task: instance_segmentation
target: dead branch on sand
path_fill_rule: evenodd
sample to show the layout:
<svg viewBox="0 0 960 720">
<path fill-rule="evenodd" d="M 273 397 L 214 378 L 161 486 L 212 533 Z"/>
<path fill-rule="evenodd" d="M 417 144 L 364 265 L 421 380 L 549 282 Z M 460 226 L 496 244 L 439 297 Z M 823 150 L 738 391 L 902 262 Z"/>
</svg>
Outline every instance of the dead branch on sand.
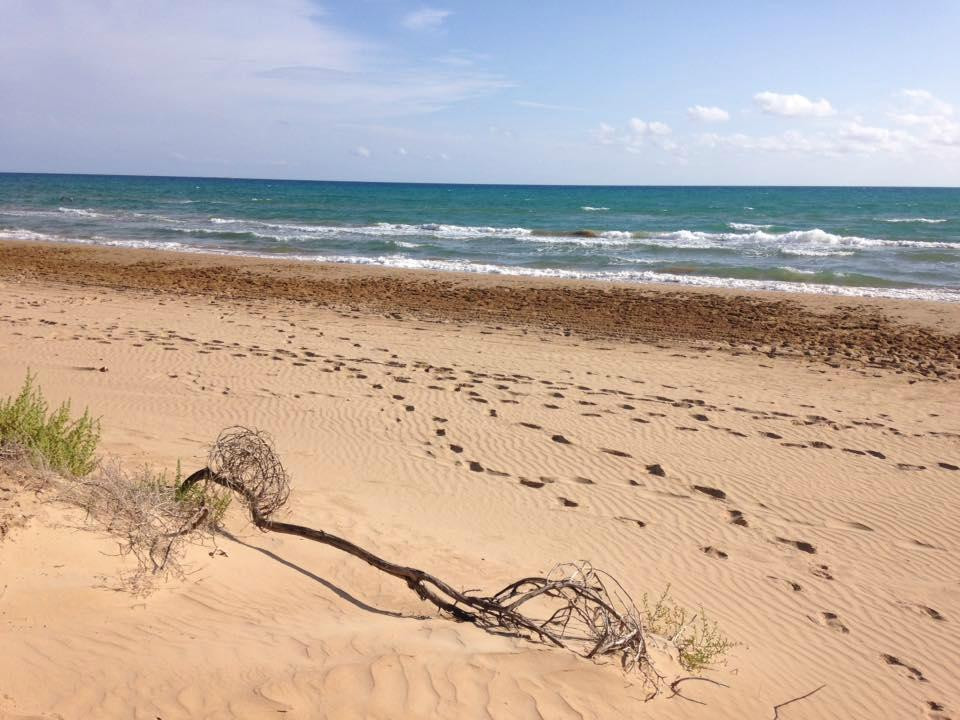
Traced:
<svg viewBox="0 0 960 720">
<path fill-rule="evenodd" d="M 178 488 L 179 495 L 194 494 L 199 507 L 206 508 L 226 489 L 240 497 L 248 509 L 254 524 L 262 530 L 292 535 L 335 547 L 402 581 L 423 600 L 460 621 L 469 622 L 488 631 L 501 632 L 566 649 L 590 659 L 615 657 L 625 671 L 639 671 L 654 690 L 649 697 L 656 696 L 666 679 L 652 664 L 650 652 L 654 647 L 669 656 L 672 642 L 647 634 L 640 610 L 616 579 L 584 562 L 558 564 L 547 575 L 526 577 L 511 583 L 492 595 L 479 595 L 472 591 L 460 591 L 435 576 L 420 569 L 394 564 L 343 538 L 320 530 L 271 518 L 284 505 L 289 495 L 289 479 L 267 436 L 258 431 L 236 426 L 223 431 L 210 450 L 208 466 L 189 475 Z"/>
<path fill-rule="evenodd" d="M 824 688 L 827 684 L 824 684 L 803 695 L 796 697 L 774 706 L 773 710 L 774 714 L 772 720 L 779 720 L 779 709 L 798 701 L 803 700 L 813 695 Z"/>
</svg>

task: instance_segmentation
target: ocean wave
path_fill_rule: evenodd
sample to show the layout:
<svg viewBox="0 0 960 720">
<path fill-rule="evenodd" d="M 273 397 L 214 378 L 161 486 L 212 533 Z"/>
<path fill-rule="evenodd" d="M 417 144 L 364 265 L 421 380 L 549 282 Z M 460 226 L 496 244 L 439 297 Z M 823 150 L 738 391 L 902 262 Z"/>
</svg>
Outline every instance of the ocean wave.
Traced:
<svg viewBox="0 0 960 720">
<path fill-rule="evenodd" d="M 771 226 L 729 223 L 740 232 L 710 232 L 683 229 L 665 232 L 613 230 L 600 231 L 587 229 L 567 230 L 515 227 L 467 226 L 439 223 L 410 224 L 385 222 L 362 226 L 310 225 L 212 217 L 209 222 L 218 225 L 237 225 L 254 234 L 261 232 L 251 228 L 264 228 L 283 231 L 278 237 L 284 240 L 313 237 L 354 235 L 383 237 L 414 236 L 456 240 L 467 240 L 496 238 L 533 243 L 614 246 L 628 245 L 686 249 L 750 249 L 763 248 L 788 254 L 812 256 L 847 255 L 860 250 L 891 247 L 907 249 L 960 249 L 960 242 L 893 239 L 838 235 L 816 228 L 775 233 L 765 230 Z"/>
<path fill-rule="evenodd" d="M 610 207 L 601 207 L 585 206 L 581 206 L 581 210 L 589 212 L 609 211 Z"/>
<path fill-rule="evenodd" d="M 61 240 L 61 238 L 43 233 L 17 228 L 9 229 L 5 228 L 0 230 L 0 239 L 30 241 L 56 241 Z"/>
<path fill-rule="evenodd" d="M 746 223 L 728 222 L 728 227 L 734 230 L 745 230 L 749 231 L 756 230 L 765 230 L 774 226 L 767 224 L 756 224 Z"/>
<path fill-rule="evenodd" d="M 912 223 L 935 224 L 945 223 L 950 220 L 946 218 L 938 219 L 933 219 L 921 217 L 916 218 L 881 218 L 880 221 L 891 223 Z"/>
<path fill-rule="evenodd" d="M 793 247 L 782 247 L 778 248 L 778 253 L 782 255 L 802 257 L 843 257 L 855 255 L 855 251 L 849 250 L 840 250 L 820 249 L 813 247 L 791 246 Z"/>
<path fill-rule="evenodd" d="M 781 248 L 795 246 L 816 246 L 828 248 L 853 248 L 858 249 L 884 247 L 919 248 L 960 249 L 960 242 L 901 240 L 836 235 L 818 228 L 805 230 L 797 230 L 780 233 L 771 233 L 761 230 L 744 233 L 712 233 L 699 231 L 681 230 L 663 234 L 657 237 L 672 239 L 679 244 L 696 243 L 716 243 L 720 246 L 732 244 L 770 244 Z"/>
<path fill-rule="evenodd" d="M 86 209 L 63 207 L 58 207 L 58 212 L 84 217 L 96 218 L 97 217 L 104 217 L 103 214 L 92 210 Z"/>
</svg>

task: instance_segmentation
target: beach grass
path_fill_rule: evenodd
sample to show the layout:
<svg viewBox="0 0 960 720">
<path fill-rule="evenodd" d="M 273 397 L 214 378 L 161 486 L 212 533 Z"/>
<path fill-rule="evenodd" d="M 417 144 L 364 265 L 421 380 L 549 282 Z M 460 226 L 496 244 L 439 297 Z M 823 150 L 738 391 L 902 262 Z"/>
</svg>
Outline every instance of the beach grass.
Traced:
<svg viewBox="0 0 960 720">
<path fill-rule="evenodd" d="M 85 476 L 93 470 L 97 462 L 96 453 L 101 431 L 99 420 L 92 417 L 86 409 L 80 417 L 73 418 L 71 405 L 68 400 L 51 411 L 34 375 L 29 371 L 19 393 L 0 402 L 0 446 L 21 447 L 33 461 L 59 473 L 75 477 Z"/>
</svg>

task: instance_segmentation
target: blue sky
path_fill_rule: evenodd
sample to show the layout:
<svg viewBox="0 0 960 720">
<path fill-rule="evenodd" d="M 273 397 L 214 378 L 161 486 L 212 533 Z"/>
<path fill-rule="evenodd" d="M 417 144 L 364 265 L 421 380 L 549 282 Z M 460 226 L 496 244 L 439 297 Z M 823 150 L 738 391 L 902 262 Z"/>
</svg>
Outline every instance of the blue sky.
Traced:
<svg viewBox="0 0 960 720">
<path fill-rule="evenodd" d="M 0 0 L 0 98 L 0 170 L 125 173 L 397 181 L 622 184 L 821 184 L 960 185 L 960 4 L 952 0 L 905 2 L 499 2 L 453 2 L 266 0 Z"/>
</svg>

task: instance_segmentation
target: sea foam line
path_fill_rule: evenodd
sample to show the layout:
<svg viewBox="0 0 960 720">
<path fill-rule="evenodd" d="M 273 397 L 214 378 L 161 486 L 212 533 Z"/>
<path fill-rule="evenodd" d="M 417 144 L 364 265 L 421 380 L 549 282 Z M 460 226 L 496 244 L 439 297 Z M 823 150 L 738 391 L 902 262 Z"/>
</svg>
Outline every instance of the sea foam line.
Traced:
<svg viewBox="0 0 960 720">
<path fill-rule="evenodd" d="M 884 222 L 893 223 L 913 223 L 936 224 L 944 223 L 950 220 L 946 218 L 940 219 L 933 219 L 921 217 L 916 218 L 886 218 L 880 219 Z"/>
<path fill-rule="evenodd" d="M 586 230 L 562 231 L 518 227 L 464 226 L 440 223 L 409 224 L 401 223 L 379 223 L 363 226 L 308 225 L 213 217 L 209 221 L 216 225 L 233 225 L 288 230 L 318 236 L 336 234 L 387 236 L 423 236 L 445 239 L 467 240 L 489 238 L 500 238 L 532 243 L 563 243 L 579 245 L 648 245 L 694 249 L 716 249 L 763 245 L 782 250 L 799 246 L 854 250 L 888 247 L 927 249 L 960 249 L 960 242 L 890 239 L 837 235 L 818 228 L 771 233 L 761 228 L 770 226 L 739 224 L 745 232 L 709 232 L 684 229 L 666 232 L 613 230 L 597 231 Z M 797 250 L 797 254 L 815 254 Z"/>
<path fill-rule="evenodd" d="M 778 291 L 851 297 L 871 297 L 948 302 L 960 302 L 960 290 L 928 288 L 883 288 L 838 286 L 814 283 L 685 275 L 652 271 L 582 271 L 547 268 L 541 269 L 459 261 L 416 259 L 401 255 L 384 255 L 373 257 L 342 255 L 281 255 L 198 247 L 169 242 L 61 238 L 33 232 L 0 230 L 0 240 L 20 232 L 22 239 L 107 245 L 117 247 L 144 248 L 184 253 L 253 257 L 257 259 L 365 265 L 415 270 L 420 269 L 453 272 L 578 280 L 592 280 L 632 284 L 655 283 L 748 290 Z"/>
</svg>

